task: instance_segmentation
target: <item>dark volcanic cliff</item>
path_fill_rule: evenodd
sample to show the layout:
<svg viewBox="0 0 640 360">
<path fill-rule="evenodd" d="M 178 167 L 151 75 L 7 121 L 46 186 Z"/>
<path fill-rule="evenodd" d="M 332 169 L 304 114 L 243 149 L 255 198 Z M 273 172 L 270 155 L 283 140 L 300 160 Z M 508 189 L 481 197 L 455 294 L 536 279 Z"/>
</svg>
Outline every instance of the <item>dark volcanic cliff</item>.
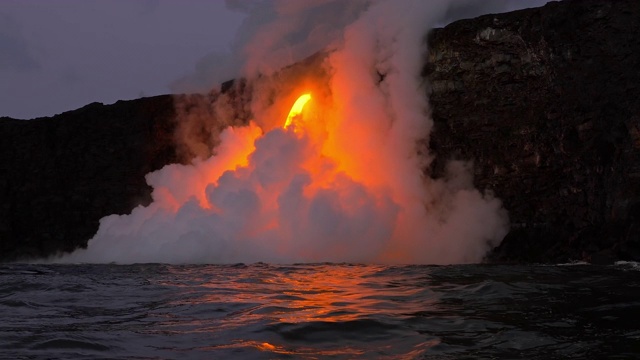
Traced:
<svg viewBox="0 0 640 360">
<path fill-rule="evenodd" d="M 145 184 L 145 174 L 176 160 L 173 142 L 174 122 L 173 100 L 171 96 L 161 96 L 131 101 L 124 101 L 108 106 L 96 103 L 52 117 L 26 121 L 0 118 L 0 199 L 0 259 L 5 260 L 46 255 L 58 251 L 68 251 L 85 244 L 96 232 L 99 219 L 110 213 L 128 213 L 136 205 L 149 203 L 151 189 Z"/>
<path fill-rule="evenodd" d="M 569 0 L 540 8 L 464 20 L 433 31 L 429 36 L 430 54 L 423 73 L 431 85 L 430 99 L 435 126 L 429 144 L 438 157 L 430 170 L 437 176 L 448 158 L 472 160 L 475 166 L 475 181 L 479 188 L 492 190 L 505 203 L 513 228 L 489 261 L 552 262 L 591 258 L 595 261 L 640 258 L 640 43 L 640 2 L 633 0 L 619 1 Z M 214 139 L 208 126 L 221 127 L 220 122 L 207 123 L 213 113 L 201 110 L 213 100 L 206 96 L 181 98 L 179 109 L 170 95 L 108 104 L 94 104 L 57 116 L 27 121 L 0 118 L 0 261 L 47 255 L 81 246 L 96 232 L 99 219 L 109 214 L 130 212 L 134 206 L 150 202 L 150 188 L 145 184 L 144 175 L 169 163 L 188 160 L 193 155 L 205 156 Z M 176 139 L 176 133 L 200 139 L 204 146 L 185 148 Z M 175 119 L 195 118 L 186 126 Z M 228 99 L 247 97 L 238 93 Z"/>
<path fill-rule="evenodd" d="M 494 190 L 509 212 L 513 230 L 491 257 L 495 260 L 549 262 L 592 258 L 597 262 L 615 258 L 638 259 L 640 255 L 640 32 L 640 1 L 580 1 L 551 3 L 544 7 L 456 22 L 431 34 L 429 61 L 424 71 L 432 85 L 431 100 L 435 130 L 431 138 L 431 146 L 441 159 L 452 157 L 474 160 L 477 186 Z"/>
</svg>

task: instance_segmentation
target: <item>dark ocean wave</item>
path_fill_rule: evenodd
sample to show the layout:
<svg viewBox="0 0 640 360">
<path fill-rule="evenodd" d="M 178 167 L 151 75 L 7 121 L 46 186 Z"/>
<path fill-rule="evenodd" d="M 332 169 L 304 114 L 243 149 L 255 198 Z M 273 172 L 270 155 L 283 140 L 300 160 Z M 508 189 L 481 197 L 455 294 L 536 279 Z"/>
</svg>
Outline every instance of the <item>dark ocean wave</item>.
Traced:
<svg viewBox="0 0 640 360">
<path fill-rule="evenodd" d="M 640 274 L 636 263 L 621 263 L 615 266 L 476 266 L 393 266 L 338 264 L 302 264 L 282 266 L 259 263 L 255 264 L 180 266 L 156 264 L 127 265 L 0 265 L 0 359 L 106 359 L 295 358 L 468 359 L 489 358 L 570 359 L 635 358 L 640 354 Z"/>
</svg>

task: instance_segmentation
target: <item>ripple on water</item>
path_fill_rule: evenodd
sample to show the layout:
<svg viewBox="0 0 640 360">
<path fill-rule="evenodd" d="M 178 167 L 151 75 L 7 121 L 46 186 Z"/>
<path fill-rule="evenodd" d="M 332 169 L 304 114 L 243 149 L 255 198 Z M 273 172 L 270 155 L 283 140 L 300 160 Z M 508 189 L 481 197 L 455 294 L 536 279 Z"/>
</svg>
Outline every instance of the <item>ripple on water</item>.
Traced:
<svg viewBox="0 0 640 360">
<path fill-rule="evenodd" d="M 455 359 L 466 358 L 631 358 L 640 348 L 640 326 L 633 315 L 640 310 L 640 280 L 627 263 L 609 267 L 577 266 L 397 266 L 334 264 L 303 264 L 282 266 L 265 264 L 216 266 L 116 265 L 14 265 L 0 267 L 0 358 L 64 359 L 195 358 L 386 358 L 390 359 L 423 358 Z"/>
</svg>

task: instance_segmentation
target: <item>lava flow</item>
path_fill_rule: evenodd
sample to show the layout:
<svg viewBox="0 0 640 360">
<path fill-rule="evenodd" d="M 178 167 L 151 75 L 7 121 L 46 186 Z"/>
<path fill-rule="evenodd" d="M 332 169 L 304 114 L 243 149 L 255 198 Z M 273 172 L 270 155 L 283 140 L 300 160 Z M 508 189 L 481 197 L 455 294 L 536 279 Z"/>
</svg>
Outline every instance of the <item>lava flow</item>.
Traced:
<svg viewBox="0 0 640 360">
<path fill-rule="evenodd" d="M 309 100 L 311 100 L 311 94 L 302 94 L 296 101 L 290 110 L 284 125 L 284 129 L 286 129 L 293 124 L 295 118 L 300 116 L 302 112 L 304 107 Z"/>
<path fill-rule="evenodd" d="M 88 242 L 88 247 L 56 260 L 67 262 L 102 262 L 227 263 L 276 262 L 424 263 L 441 264 L 477 262 L 502 239 L 506 232 L 507 218 L 499 200 L 474 188 L 471 167 L 462 161 L 448 161 L 442 177 L 433 179 L 427 172 L 433 157 L 426 147 L 432 126 L 421 71 L 424 52 L 424 19 L 416 9 L 430 8 L 429 2 L 415 0 L 411 7 L 397 6 L 393 0 L 376 3 L 345 29 L 341 42 L 315 65 L 323 71 L 309 70 L 310 77 L 294 69 L 276 76 L 254 78 L 251 92 L 249 108 L 254 120 L 246 126 L 230 127 L 221 132 L 215 155 L 205 160 L 196 159 L 189 165 L 170 165 L 147 175 L 147 183 L 153 187 L 153 203 L 135 208 L 130 215 L 112 215 L 102 219 L 97 234 Z M 212 105 L 221 116 L 234 116 L 227 108 L 238 103 L 223 97 Z"/>
</svg>

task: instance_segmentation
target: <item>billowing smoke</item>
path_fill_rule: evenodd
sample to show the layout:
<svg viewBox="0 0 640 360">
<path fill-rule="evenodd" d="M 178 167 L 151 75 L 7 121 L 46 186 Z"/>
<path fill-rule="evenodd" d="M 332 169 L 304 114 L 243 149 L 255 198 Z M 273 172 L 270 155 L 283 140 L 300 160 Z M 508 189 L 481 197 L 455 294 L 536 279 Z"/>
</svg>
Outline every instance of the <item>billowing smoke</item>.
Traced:
<svg viewBox="0 0 640 360">
<path fill-rule="evenodd" d="M 425 35 L 430 27 L 453 16 L 466 2 L 408 0 L 364 1 L 319 0 L 306 2 L 287 0 L 259 3 L 234 1 L 229 4 L 248 11 L 252 26 L 243 26 L 234 57 L 243 56 L 244 92 L 250 94 L 242 111 L 228 108 L 234 102 L 222 95 L 212 98 L 209 111 L 227 125 L 240 122 L 230 118 L 245 110 L 253 120 L 244 126 L 228 127 L 219 134 L 219 144 L 208 158 L 199 153 L 191 165 L 169 165 L 147 176 L 147 181 L 154 188 L 152 205 L 134 209 L 130 215 L 112 215 L 101 220 L 99 231 L 86 248 L 56 260 L 67 262 L 165 262 L 169 263 L 300 262 L 362 262 L 447 264 L 477 262 L 506 235 L 508 220 L 499 200 L 474 188 L 470 164 L 458 161 L 449 162 L 444 178 L 433 179 L 426 172 L 433 157 L 422 147 L 432 128 L 424 80 L 419 76 L 426 53 Z M 283 127 L 288 111 L 296 98 L 306 92 L 312 99 L 290 127 Z M 321 49 L 327 52 L 308 61 L 317 71 L 280 70 L 286 65 Z"/>
<path fill-rule="evenodd" d="M 225 0 L 228 8 L 247 15 L 231 44 L 230 53 L 211 52 L 196 64 L 194 70 L 171 84 L 171 89 L 176 93 L 205 92 L 225 81 L 243 76 L 252 77 L 258 73 L 268 74 L 278 70 L 285 66 L 303 59 L 320 50 L 327 49 L 341 42 L 344 28 L 351 24 L 371 6 L 381 0 Z M 420 31 L 426 27 L 442 26 L 458 19 L 469 18 L 484 14 L 501 12 L 542 5 L 550 0 L 424 0 L 430 3 L 421 6 L 427 15 L 421 22 Z M 399 9 L 405 6 L 401 0 L 394 6 Z"/>
</svg>

